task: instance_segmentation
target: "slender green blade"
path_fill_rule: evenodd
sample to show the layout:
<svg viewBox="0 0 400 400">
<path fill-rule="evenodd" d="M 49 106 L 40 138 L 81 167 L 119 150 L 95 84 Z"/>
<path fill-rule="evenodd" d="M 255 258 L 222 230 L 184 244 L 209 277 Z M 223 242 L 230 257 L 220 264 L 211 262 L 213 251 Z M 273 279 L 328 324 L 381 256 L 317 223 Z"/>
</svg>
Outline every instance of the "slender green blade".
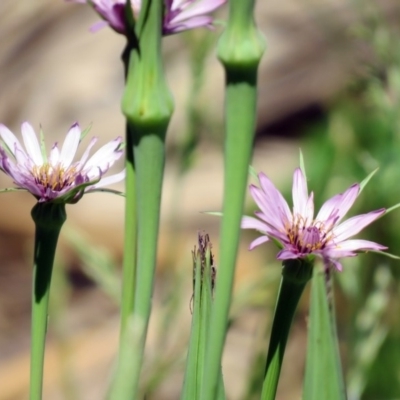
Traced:
<svg viewBox="0 0 400 400">
<path fill-rule="evenodd" d="M 346 400 L 346 394 L 341 365 L 335 323 L 329 307 L 326 286 L 323 273 L 315 267 L 312 282 L 310 314 L 306 363 L 306 369 L 303 399 L 312 400 Z"/>
<path fill-rule="evenodd" d="M 195 281 L 193 297 L 193 308 L 191 332 L 187 357 L 185 375 L 183 387 L 181 395 L 181 400 L 186 400 L 197 399 L 196 394 L 198 382 L 197 383 L 198 366 L 198 362 L 201 362 L 199 355 L 200 327 L 201 321 L 200 322 L 201 283 L 201 263 L 199 257 L 196 261 L 195 277 Z"/>
<path fill-rule="evenodd" d="M 212 264 L 211 246 L 202 247 L 202 241 L 199 240 L 199 251 L 194 253 L 194 262 L 195 266 L 194 275 L 193 311 L 191 332 L 185 375 L 184 384 L 181 396 L 181 400 L 196 400 L 200 399 L 201 391 L 204 384 L 204 370 L 206 355 L 206 342 L 209 338 L 208 334 L 211 315 L 211 311 L 213 304 L 213 292 L 215 281 L 216 271 Z M 222 374 L 220 371 L 220 378 L 218 384 L 217 400 L 225 400 L 225 392 L 223 384 Z"/>
</svg>

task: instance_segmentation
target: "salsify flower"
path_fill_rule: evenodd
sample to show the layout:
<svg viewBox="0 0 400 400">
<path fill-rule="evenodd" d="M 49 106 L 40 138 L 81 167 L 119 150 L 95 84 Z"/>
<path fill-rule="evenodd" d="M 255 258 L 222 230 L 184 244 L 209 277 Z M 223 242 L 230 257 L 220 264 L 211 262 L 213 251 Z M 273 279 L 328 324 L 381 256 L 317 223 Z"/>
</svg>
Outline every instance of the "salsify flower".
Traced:
<svg viewBox="0 0 400 400">
<path fill-rule="evenodd" d="M 228 1 L 226 0 L 164 0 L 165 7 L 163 21 L 163 34 L 168 35 L 187 30 L 202 27 L 213 28 L 213 19 L 208 14 L 214 11 Z M 127 34 L 127 23 L 125 13 L 126 0 L 66 0 L 77 3 L 86 3 L 91 4 L 97 13 L 102 17 L 103 21 L 94 25 L 91 30 L 97 30 L 108 24 L 112 28 L 117 32 L 123 34 Z M 133 15 L 137 18 L 140 12 L 141 6 L 141 0 L 131 0 Z"/>
<path fill-rule="evenodd" d="M 355 201 L 360 191 L 360 184 L 353 184 L 343 193 L 334 196 L 323 204 L 316 217 L 314 217 L 314 206 L 313 193 L 308 194 L 307 183 L 303 171 L 299 168 L 294 171 L 292 192 L 293 202 L 293 211 L 291 211 L 285 199 L 266 175 L 262 173 L 258 175 L 260 186 L 250 185 L 250 192 L 260 211 L 255 211 L 256 218 L 247 216 L 243 217 L 241 226 L 245 229 L 255 229 L 263 234 L 250 244 L 250 250 L 266 242 L 272 240 L 278 244 L 281 249 L 276 258 L 280 260 L 299 259 L 312 260 L 315 255 L 323 259 L 325 266 L 333 266 L 340 271 L 342 268 L 339 258 L 356 256 L 358 252 L 383 250 L 387 247 L 371 241 L 357 239 L 348 240 L 385 213 L 385 209 L 381 209 L 353 217 L 340 223 Z"/>
<path fill-rule="evenodd" d="M 39 202 L 75 203 L 82 197 L 84 193 L 96 191 L 104 191 L 103 187 L 123 180 L 125 176 L 125 171 L 103 178 L 103 176 L 123 153 L 122 146 L 122 138 L 119 137 L 103 146 L 89 158 L 90 151 L 98 139 L 92 138 L 86 150 L 79 161 L 73 162 L 80 142 L 86 131 L 82 133 L 78 124 L 74 123 L 69 130 L 60 151 L 56 142 L 47 157 L 43 137 L 39 142 L 34 130 L 29 123 L 24 122 L 21 127 L 22 137 L 25 146 L 25 150 L 16 136 L 5 126 L 0 123 L 0 169 L 12 178 L 18 189 L 27 190 L 36 197 Z"/>
</svg>

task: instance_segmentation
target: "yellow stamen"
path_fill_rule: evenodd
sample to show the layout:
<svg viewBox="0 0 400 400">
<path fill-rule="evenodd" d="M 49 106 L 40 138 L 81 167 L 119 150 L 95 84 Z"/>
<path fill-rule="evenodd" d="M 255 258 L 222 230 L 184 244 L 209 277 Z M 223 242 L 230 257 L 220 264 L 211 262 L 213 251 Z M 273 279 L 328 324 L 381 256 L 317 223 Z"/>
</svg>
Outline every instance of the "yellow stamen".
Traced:
<svg viewBox="0 0 400 400">
<path fill-rule="evenodd" d="M 49 188 L 54 191 L 60 191 L 66 187 L 71 186 L 74 182 L 76 178 L 77 173 L 76 168 L 72 166 L 66 169 L 61 164 L 53 165 L 49 163 L 46 163 L 40 166 L 34 166 L 31 172 L 34 178 L 36 183 L 42 185 L 45 189 Z"/>
</svg>

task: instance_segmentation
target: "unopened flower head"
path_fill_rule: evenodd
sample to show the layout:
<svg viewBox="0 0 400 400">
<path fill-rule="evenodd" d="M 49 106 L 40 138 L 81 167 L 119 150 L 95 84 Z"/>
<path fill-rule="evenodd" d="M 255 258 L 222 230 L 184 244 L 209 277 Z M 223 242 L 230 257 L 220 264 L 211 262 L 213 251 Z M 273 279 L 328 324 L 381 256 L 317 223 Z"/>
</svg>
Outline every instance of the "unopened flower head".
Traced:
<svg viewBox="0 0 400 400">
<path fill-rule="evenodd" d="M 165 8 L 164 13 L 162 30 L 164 35 L 168 35 L 183 31 L 201 27 L 213 28 L 213 19 L 209 14 L 224 4 L 228 0 L 164 0 L 164 4 Z M 123 34 L 127 34 L 127 23 L 125 13 L 126 0 L 67 0 L 78 3 L 86 3 L 91 4 L 97 13 L 101 16 L 104 21 L 93 26 L 91 30 L 97 30 L 107 24 L 117 32 Z M 133 14 L 136 20 L 139 15 L 141 7 L 141 0 L 131 0 Z"/>
<path fill-rule="evenodd" d="M 98 190 L 98 188 L 115 183 L 124 179 L 125 171 L 103 178 L 103 176 L 123 153 L 121 146 L 123 138 L 119 137 L 103 146 L 89 158 L 90 152 L 98 138 L 92 138 L 86 150 L 79 161 L 73 162 L 80 142 L 82 134 L 78 124 L 73 124 L 67 134 L 67 135 L 60 151 L 56 142 L 47 157 L 43 141 L 39 142 L 34 130 L 30 124 L 25 121 L 21 128 L 25 150 L 17 137 L 5 126 L 0 123 L 0 169 L 12 178 L 17 188 L 27 190 L 36 197 L 39 202 L 76 203 L 84 193 Z"/>
<path fill-rule="evenodd" d="M 314 206 L 313 193 L 308 194 L 306 178 L 299 167 L 294 173 L 292 190 L 293 204 L 293 211 L 291 211 L 285 199 L 266 175 L 262 173 L 258 175 L 261 188 L 251 184 L 250 192 L 260 211 L 255 211 L 256 218 L 244 216 L 242 220 L 242 229 L 256 229 L 264 235 L 251 242 L 250 250 L 272 239 L 282 247 L 277 256 L 278 260 L 299 259 L 305 259 L 312 260 L 315 255 L 322 258 L 326 266 L 332 265 L 341 270 L 340 258 L 356 256 L 358 252 L 384 250 L 386 247 L 371 241 L 363 240 L 348 240 L 385 213 L 385 209 L 376 210 L 369 213 L 353 217 L 341 223 L 342 219 L 354 203 L 360 191 L 360 184 L 354 184 L 343 193 L 336 195 L 324 203 L 316 217 L 314 217 Z"/>
</svg>

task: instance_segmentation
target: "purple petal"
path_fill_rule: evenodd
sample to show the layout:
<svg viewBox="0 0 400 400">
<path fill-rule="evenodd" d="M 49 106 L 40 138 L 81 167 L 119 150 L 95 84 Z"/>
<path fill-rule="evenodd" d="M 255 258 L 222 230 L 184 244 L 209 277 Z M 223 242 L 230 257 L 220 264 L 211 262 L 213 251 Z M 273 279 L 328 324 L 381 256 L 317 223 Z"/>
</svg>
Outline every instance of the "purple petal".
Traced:
<svg viewBox="0 0 400 400">
<path fill-rule="evenodd" d="M 282 216 L 284 222 L 292 221 L 292 214 L 288 205 L 286 201 L 282 195 L 279 191 L 266 175 L 260 172 L 259 176 L 259 180 L 263 191 L 270 200 L 269 202 L 275 209 L 279 210 L 279 212 Z"/>
<path fill-rule="evenodd" d="M 84 165 L 87 160 L 91 150 L 94 145 L 97 141 L 98 139 L 97 137 L 93 137 L 90 142 L 83 155 L 81 159 L 77 165 L 78 170 L 79 169 Z"/>
<path fill-rule="evenodd" d="M 125 23 L 125 8 L 126 0 L 111 0 L 113 1 L 92 0 L 93 6 L 97 13 L 106 20 L 113 29 L 119 33 L 124 34 L 126 30 Z"/>
<path fill-rule="evenodd" d="M 278 208 L 279 204 L 271 201 L 265 193 L 258 188 L 253 185 L 250 185 L 250 192 L 254 200 L 262 212 L 262 219 L 270 225 L 280 231 L 284 231 L 286 226 L 289 222 L 286 218 L 281 209 Z"/>
<path fill-rule="evenodd" d="M 62 147 L 60 155 L 60 161 L 64 167 L 68 168 L 71 164 L 75 156 L 80 142 L 81 132 L 79 125 L 76 123 L 71 126 L 68 132 Z"/>
<path fill-rule="evenodd" d="M 199 0 L 190 5 L 187 1 L 188 6 L 182 8 L 181 11 L 170 21 L 175 24 L 191 18 L 201 16 L 212 12 L 224 4 L 226 0 Z M 176 1 L 175 1 L 172 7 L 174 9 L 179 8 L 175 5 Z"/>
<path fill-rule="evenodd" d="M 31 159 L 26 153 L 25 151 L 18 148 L 16 148 L 15 151 L 15 155 L 16 163 L 18 167 L 21 171 L 24 170 L 27 172 L 32 169 L 33 165 L 34 165 L 32 160 Z"/>
<path fill-rule="evenodd" d="M 342 242 L 334 248 L 328 249 L 327 253 L 332 257 L 337 258 L 346 257 L 346 255 L 340 255 L 350 251 L 351 253 L 363 251 L 379 251 L 387 249 L 387 247 L 377 243 L 371 241 L 365 240 L 360 240 L 354 239 L 356 240 L 348 240 Z"/>
<path fill-rule="evenodd" d="M 292 259 L 296 259 L 301 258 L 299 254 L 288 249 L 282 249 L 277 255 L 277 259 L 282 260 Z"/>
<path fill-rule="evenodd" d="M 21 126 L 21 130 L 26 150 L 33 163 L 37 165 L 43 165 L 43 159 L 40 146 L 35 132 L 31 125 L 25 121 Z"/>
<path fill-rule="evenodd" d="M 265 233 L 277 239 L 281 242 L 287 243 L 288 242 L 288 238 L 287 234 L 285 230 L 281 231 L 275 227 L 270 225 L 265 219 L 266 219 L 264 215 L 261 211 L 256 211 L 255 214 L 256 216 L 266 223 L 265 226 Z"/>
<path fill-rule="evenodd" d="M 255 218 L 247 216 L 243 216 L 241 222 L 241 228 L 244 229 L 254 229 L 260 231 L 264 233 L 266 232 L 268 228 L 265 223 Z"/>
<path fill-rule="evenodd" d="M 292 192 L 293 204 L 293 216 L 299 215 L 305 218 L 308 214 L 306 210 L 307 204 L 309 199 L 308 196 L 307 182 L 300 168 L 298 168 L 294 171 L 293 180 Z M 312 214 L 311 219 L 314 218 Z"/>
<path fill-rule="evenodd" d="M 167 35 L 201 27 L 205 27 L 211 29 L 213 20 L 210 16 L 198 16 L 185 21 L 186 22 L 181 22 L 177 23 L 173 20 L 164 22 L 163 33 L 165 35 Z"/>
<path fill-rule="evenodd" d="M 338 226 L 334 228 L 333 232 L 334 238 L 332 239 L 338 243 L 350 237 L 355 235 L 361 231 L 365 227 L 377 219 L 383 214 L 385 213 L 385 209 L 379 209 L 366 214 L 359 215 L 351 218 L 347 220 Z"/>
<path fill-rule="evenodd" d="M 119 137 L 114 140 L 101 147 L 87 162 L 84 167 L 85 171 L 92 171 L 93 168 L 99 168 L 103 173 L 110 168 L 113 163 L 118 159 L 119 159 L 122 154 L 122 150 L 118 150 L 122 141 L 122 137 Z"/>
<path fill-rule="evenodd" d="M 5 125 L 1 124 L 0 125 L 0 136 L 8 148 L 12 153 L 14 156 L 15 154 L 16 149 L 17 149 L 23 153 L 25 153 L 25 152 L 21 144 L 17 138 Z"/>
<path fill-rule="evenodd" d="M 107 21 L 103 20 L 102 20 L 95 23 L 90 27 L 89 31 L 93 33 L 95 33 L 104 28 L 107 26 L 111 26 L 110 25 Z"/>
<path fill-rule="evenodd" d="M 101 178 L 101 180 L 96 184 L 92 186 L 86 190 L 84 190 L 88 192 L 90 191 L 97 188 L 107 186 L 121 181 L 125 179 L 126 173 L 125 169 L 120 172 L 116 174 L 111 175 L 105 178 Z"/>
<path fill-rule="evenodd" d="M 57 165 L 60 159 L 60 151 L 59 151 L 57 143 L 55 143 L 50 151 L 49 162 L 52 165 Z"/>
<path fill-rule="evenodd" d="M 329 267 L 331 265 L 332 265 L 340 272 L 342 271 L 343 267 L 341 263 L 337 260 L 333 259 L 328 259 L 324 260 L 325 265 Z"/>
<path fill-rule="evenodd" d="M 330 199 L 325 202 L 321 208 L 315 220 L 322 221 L 326 221 L 334 219 L 334 222 L 337 223 L 342 219 L 354 203 L 359 193 L 360 188 L 359 184 L 354 184 L 343 193 L 334 196 Z"/>
<path fill-rule="evenodd" d="M 251 242 L 249 246 L 249 250 L 253 250 L 256 247 L 264 243 L 269 241 L 270 239 L 266 236 L 262 236 L 258 238 Z"/>
</svg>

